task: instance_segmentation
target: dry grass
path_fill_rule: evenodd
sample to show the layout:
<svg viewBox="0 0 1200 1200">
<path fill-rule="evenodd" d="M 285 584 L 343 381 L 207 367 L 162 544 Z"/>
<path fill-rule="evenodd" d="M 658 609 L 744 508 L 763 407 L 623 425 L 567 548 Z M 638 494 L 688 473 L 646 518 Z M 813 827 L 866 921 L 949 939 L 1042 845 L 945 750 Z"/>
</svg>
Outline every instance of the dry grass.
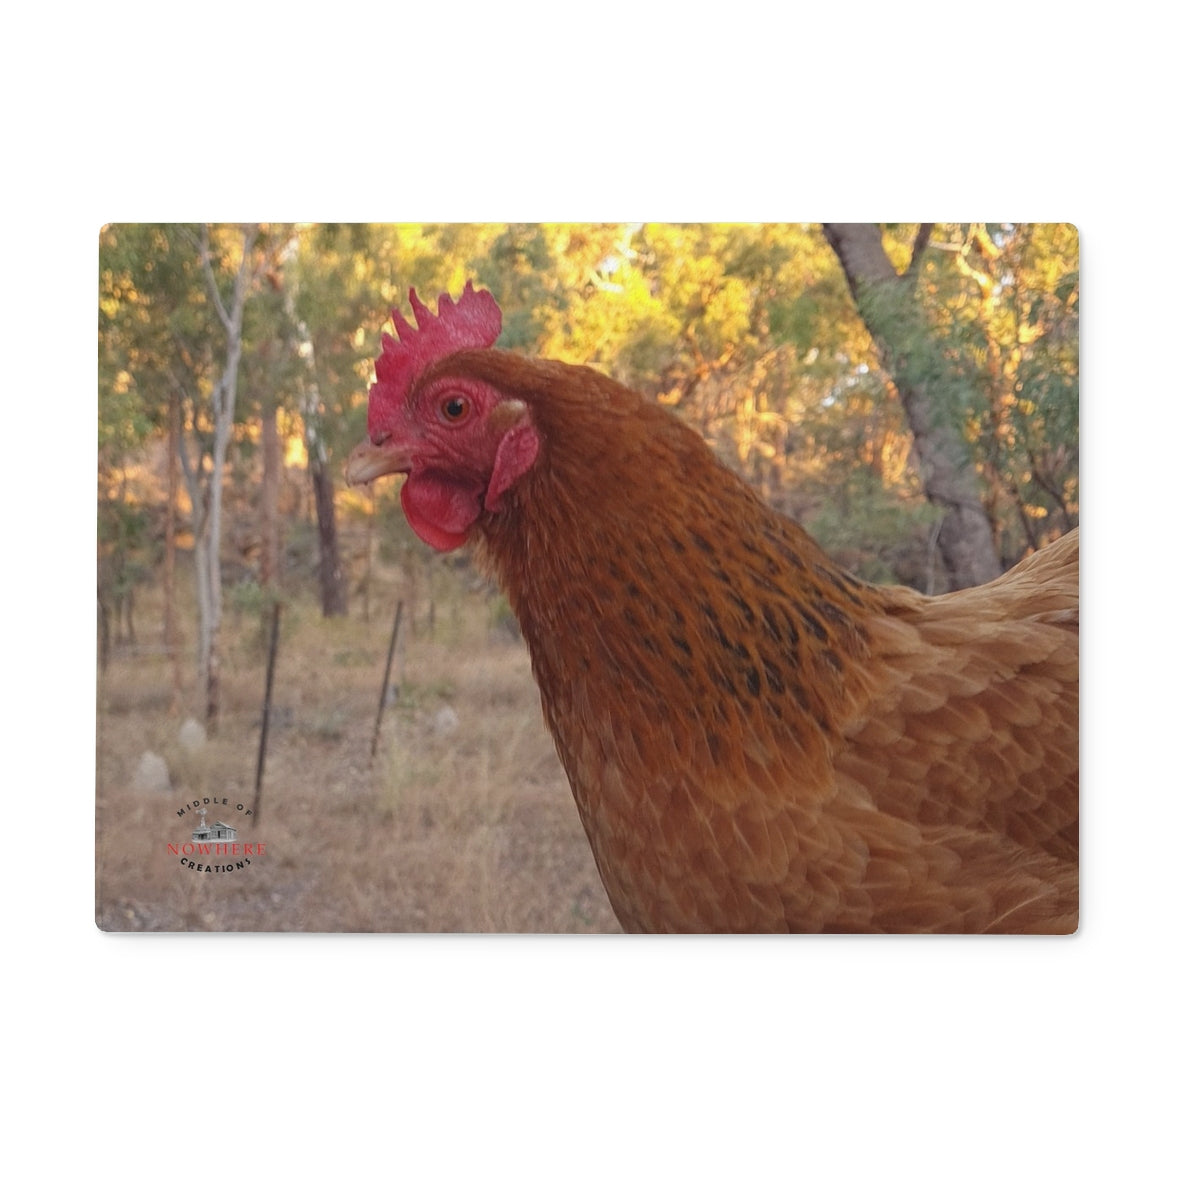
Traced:
<svg viewBox="0 0 1200 1200">
<path fill-rule="evenodd" d="M 107 930 L 474 931 L 551 932 L 617 931 L 541 712 L 524 647 L 489 627 L 488 602 L 464 591 L 441 608 L 443 621 L 432 634 L 406 637 L 402 662 L 392 671 L 398 694 L 385 715 L 375 763 L 368 756 L 389 631 L 387 620 L 321 619 L 314 609 L 290 605 L 280 646 L 263 801 L 255 826 L 235 806 L 251 807 L 265 661 L 253 617 L 230 620 L 225 631 L 221 730 L 199 753 L 188 754 L 177 738 L 188 711 L 171 712 L 170 668 L 163 654 L 116 653 L 100 679 L 97 712 L 97 922 Z M 243 871 L 207 877 L 187 870 L 166 846 L 188 839 L 197 817 L 177 811 L 204 798 L 228 798 L 229 805 L 209 804 L 209 820 L 224 820 L 267 849 Z M 168 760 L 170 793 L 140 794 L 130 784 L 145 749 Z M 148 596 L 140 609 L 144 629 L 156 620 Z M 452 730 L 438 712 L 448 706 L 458 719 Z"/>
</svg>

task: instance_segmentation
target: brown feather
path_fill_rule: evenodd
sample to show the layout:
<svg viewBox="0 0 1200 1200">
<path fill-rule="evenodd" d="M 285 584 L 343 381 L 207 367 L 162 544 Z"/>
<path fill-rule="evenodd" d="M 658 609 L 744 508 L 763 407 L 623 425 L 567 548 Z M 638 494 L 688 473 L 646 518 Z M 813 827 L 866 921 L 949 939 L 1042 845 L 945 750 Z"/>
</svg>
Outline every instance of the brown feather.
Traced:
<svg viewBox="0 0 1200 1200">
<path fill-rule="evenodd" d="M 1067 932 L 1076 928 L 1078 896 L 1078 539 L 1073 533 L 986 586 L 937 598 L 864 584 L 837 567 L 802 529 L 768 507 L 671 414 L 591 370 L 485 350 L 450 355 L 432 374 L 470 375 L 527 404 L 543 449 L 501 509 L 481 517 L 482 549 L 510 599 L 530 650 L 545 712 L 609 896 L 624 929 L 646 931 L 940 931 Z"/>
</svg>

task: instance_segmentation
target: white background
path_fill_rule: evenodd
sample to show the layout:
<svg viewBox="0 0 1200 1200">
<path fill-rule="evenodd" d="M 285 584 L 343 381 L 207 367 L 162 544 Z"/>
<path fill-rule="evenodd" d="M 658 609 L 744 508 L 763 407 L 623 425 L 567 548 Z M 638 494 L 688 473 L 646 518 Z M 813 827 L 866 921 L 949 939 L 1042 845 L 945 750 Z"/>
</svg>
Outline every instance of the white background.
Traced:
<svg viewBox="0 0 1200 1200">
<path fill-rule="evenodd" d="M 1195 1172 L 1195 775 L 1193 770 L 1196 652 L 1191 483 L 1196 443 L 1194 69 L 1181 21 L 1161 2 L 1074 19 L 1053 2 L 974 11 L 947 2 L 795 12 L 758 2 L 709 11 L 616 3 L 578 16 L 534 5 L 456 6 L 440 19 L 404 6 L 306 9 L 219 3 L 167 18 L 159 5 L 26 14 L 6 53 L 5 112 L 5 673 L 9 695 L 4 854 L 7 1154 L 32 1195 L 111 1184 L 127 1197 L 214 1195 L 879 1196 L 1177 1195 Z M 1083 270 L 1084 756 L 1083 930 L 1073 939 L 636 939 L 103 935 L 93 927 L 95 386 L 96 256 L 100 224 L 114 220 L 649 220 L 1067 220 L 1080 226 Z"/>
</svg>

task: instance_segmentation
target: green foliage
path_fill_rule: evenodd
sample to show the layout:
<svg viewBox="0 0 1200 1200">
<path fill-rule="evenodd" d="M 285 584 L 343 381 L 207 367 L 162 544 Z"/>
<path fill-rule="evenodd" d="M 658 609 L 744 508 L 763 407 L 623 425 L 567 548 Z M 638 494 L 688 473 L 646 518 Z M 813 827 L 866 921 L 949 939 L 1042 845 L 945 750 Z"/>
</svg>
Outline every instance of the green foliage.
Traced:
<svg viewBox="0 0 1200 1200">
<path fill-rule="evenodd" d="M 963 383 L 954 416 L 966 430 L 975 461 L 987 487 L 986 501 L 1000 536 L 1002 555 L 1010 561 L 1078 522 L 1078 236 L 1073 226 L 1060 224 L 949 226 L 937 252 L 927 257 L 922 274 L 924 306 L 943 356 Z"/>
<path fill-rule="evenodd" d="M 819 227 L 782 224 L 494 224 L 265 226 L 254 252 L 273 267 L 261 274 L 247 309 L 238 430 L 245 487 L 255 486 L 257 453 L 252 416 L 267 396 L 282 408 L 284 427 L 300 431 L 300 398 L 307 379 L 288 336 L 286 296 L 309 333 L 320 409 L 308 415 L 336 464 L 362 436 L 374 358 L 393 306 L 407 317 L 410 286 L 430 305 L 445 290 L 456 296 L 469 278 L 493 292 L 504 311 L 502 347 L 596 366 L 678 410 L 734 466 L 786 510 L 814 516 L 822 538 L 911 582 L 922 582 L 886 546 L 919 544 L 934 516 L 923 499 L 906 421 L 838 265 Z M 1074 229 L 1060 225 L 937 225 L 906 287 L 921 320 L 895 296 L 863 297 L 892 328 L 901 351 L 891 370 L 919 374 L 939 400 L 939 417 L 964 430 L 1006 558 L 1078 520 L 1078 247 Z M 182 398 L 188 427 L 204 441 L 206 391 L 223 334 L 205 290 L 193 226 L 110 226 L 100 238 L 100 453 L 102 493 L 115 495 L 122 466 L 162 434 L 172 388 Z M 429 557 L 398 521 L 379 522 L 376 546 L 383 558 L 413 568 Z M 212 229 L 217 284 L 229 291 L 237 230 Z M 885 247 L 899 270 L 909 267 L 917 227 L 897 225 L 885 228 Z"/>
<path fill-rule="evenodd" d="M 279 627 L 279 653 L 283 653 L 286 642 L 300 629 L 301 617 L 294 607 L 282 602 L 283 598 L 276 588 L 265 588 L 255 579 L 245 578 L 232 585 L 228 591 L 229 606 L 233 615 L 235 628 L 241 630 L 241 644 L 243 652 L 265 661 L 269 649 L 274 607 L 276 603 L 281 603 Z"/>
<path fill-rule="evenodd" d="M 907 499 L 887 490 L 878 475 L 861 467 L 845 475 L 806 522 L 809 531 L 828 553 L 858 576 L 872 583 L 901 583 L 927 591 L 939 588 L 937 556 L 930 553 L 932 531 L 937 521 L 937 510 L 922 499 Z"/>
</svg>

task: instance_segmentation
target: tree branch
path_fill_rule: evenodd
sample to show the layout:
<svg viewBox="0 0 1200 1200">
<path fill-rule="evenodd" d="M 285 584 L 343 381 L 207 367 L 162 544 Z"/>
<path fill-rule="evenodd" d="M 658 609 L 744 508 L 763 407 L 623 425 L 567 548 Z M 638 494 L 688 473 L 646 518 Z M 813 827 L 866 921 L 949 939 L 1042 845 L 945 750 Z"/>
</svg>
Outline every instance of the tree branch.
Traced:
<svg viewBox="0 0 1200 1200">
<path fill-rule="evenodd" d="M 220 320 L 228 335 L 232 335 L 233 327 L 233 322 L 222 300 L 212 266 L 209 242 L 208 226 L 204 223 L 201 227 L 201 235 L 198 246 L 201 262 L 209 292 L 217 311 Z M 245 257 L 243 257 L 243 267 L 245 264 Z"/>
<path fill-rule="evenodd" d="M 922 258 L 927 248 L 934 227 L 933 223 L 921 223 L 919 227 L 913 244 L 910 262 L 904 274 L 904 278 L 909 279 L 914 278 L 919 270 Z"/>
</svg>

